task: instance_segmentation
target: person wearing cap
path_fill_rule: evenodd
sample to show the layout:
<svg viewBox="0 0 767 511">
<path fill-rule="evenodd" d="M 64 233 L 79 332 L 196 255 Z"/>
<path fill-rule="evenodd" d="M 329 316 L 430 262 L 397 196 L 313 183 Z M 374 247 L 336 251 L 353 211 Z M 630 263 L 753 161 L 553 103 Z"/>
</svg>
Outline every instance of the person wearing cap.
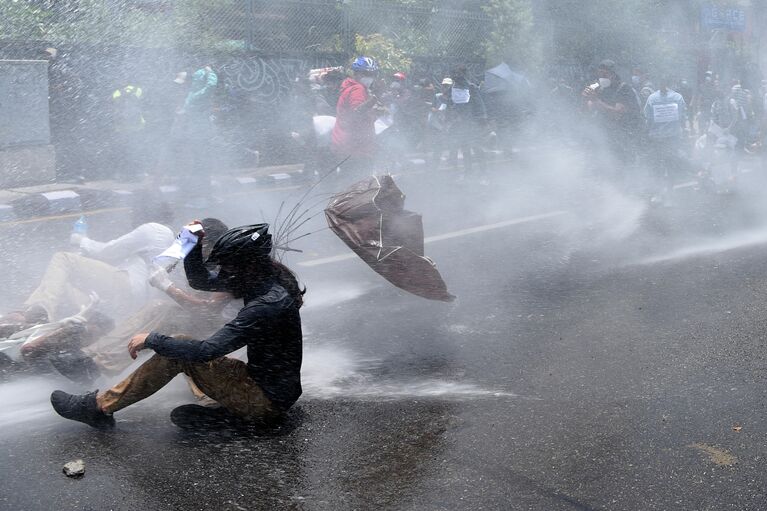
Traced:
<svg viewBox="0 0 767 511">
<path fill-rule="evenodd" d="M 486 169 L 486 157 L 480 142 L 485 136 L 487 132 L 488 119 L 486 107 L 478 86 L 469 80 L 466 66 L 458 65 L 451 72 L 452 83 L 447 108 L 449 142 L 453 147 L 460 148 L 463 159 L 464 174 L 458 178 L 462 179 L 473 171 L 473 164 L 476 159 L 482 174 Z"/>
<path fill-rule="evenodd" d="M 353 76 L 345 78 L 340 87 L 340 93 L 336 108 L 336 120 L 332 133 L 332 150 L 338 159 L 350 158 L 342 165 L 353 172 L 358 169 L 363 170 L 369 170 L 373 167 L 377 149 L 375 123 L 377 115 L 376 110 L 378 99 L 372 90 L 379 70 L 378 64 L 371 57 L 359 56 L 352 64 Z"/>
<path fill-rule="evenodd" d="M 384 96 L 382 99 L 395 104 L 396 108 L 395 116 L 403 113 L 402 111 L 410 100 L 411 92 L 406 85 L 406 75 L 401 72 L 392 74 L 392 79 Z"/>
<path fill-rule="evenodd" d="M 406 84 L 407 76 L 402 72 L 397 72 L 392 75 L 388 88 L 381 96 L 381 101 L 385 106 L 390 116 L 392 124 L 381 136 L 382 152 L 391 168 L 400 169 L 405 165 L 406 160 L 405 155 L 419 138 L 420 134 L 416 128 L 416 121 L 413 106 L 413 94 Z"/>
<path fill-rule="evenodd" d="M 176 156 L 180 159 L 179 167 L 183 176 L 179 184 L 180 189 L 186 197 L 192 199 L 190 205 L 204 207 L 207 203 L 210 193 L 210 184 L 211 170 L 215 163 L 210 141 L 215 136 L 215 126 L 212 119 L 214 94 L 218 85 L 218 74 L 208 65 L 195 71 L 188 82 L 187 93 L 182 106 L 178 110 L 175 124 L 173 128 L 173 138 L 178 141 L 179 150 Z"/>
<path fill-rule="evenodd" d="M 439 91 L 434 96 L 428 123 L 431 130 L 432 150 L 431 166 L 435 169 L 439 168 L 441 161 L 442 154 L 446 149 L 449 150 L 449 160 L 452 166 L 457 166 L 457 148 L 453 146 L 448 139 L 447 132 L 449 127 L 448 123 L 447 112 L 453 80 L 449 77 L 445 77 L 441 82 Z"/>
<path fill-rule="evenodd" d="M 345 77 L 342 67 L 333 67 L 314 70 L 310 71 L 309 79 L 315 102 L 314 108 L 317 116 L 335 116 L 340 91 L 340 87 Z"/>
<path fill-rule="evenodd" d="M 585 99 L 588 108 L 600 122 L 613 154 L 622 164 L 629 164 L 635 160 L 638 146 L 641 124 L 639 98 L 631 85 L 623 81 L 617 72 L 615 62 L 611 60 L 604 60 L 599 65 L 597 71 L 599 83 L 585 88 L 582 94 Z"/>
<path fill-rule="evenodd" d="M 231 229 L 218 239 L 206 261 L 199 242 L 183 262 L 190 287 L 201 290 L 227 292 L 242 300 L 244 305 L 236 317 L 207 339 L 197 340 L 175 338 L 158 332 L 136 334 L 129 343 L 128 350 L 133 359 L 143 350 L 152 350 L 156 353 L 124 380 L 106 391 L 75 395 L 57 390 L 51 394 L 51 405 L 60 416 L 102 429 L 114 427 L 115 421 L 112 414 L 155 393 L 183 372 L 208 396 L 218 403 L 219 407 L 185 405 L 172 410 L 171 420 L 181 427 L 194 428 L 200 425 L 247 425 L 277 419 L 294 404 L 301 394 L 302 331 L 299 310 L 303 303 L 303 294 L 293 273 L 271 257 L 272 241 L 267 224 L 256 224 Z M 247 363 L 224 356 L 247 346 Z"/>
<path fill-rule="evenodd" d="M 144 90 L 138 85 L 127 85 L 113 91 L 111 96 L 112 106 L 112 114 L 111 123 L 114 131 L 112 142 L 112 162 L 116 179 L 123 181 L 136 181 L 141 179 L 145 171 L 145 162 L 146 144 L 145 135 L 146 121 L 143 114 L 143 106 Z"/>
<path fill-rule="evenodd" d="M 147 98 L 152 107 L 146 109 L 149 135 L 150 140 L 158 141 L 160 148 L 154 155 L 154 159 L 151 164 L 153 170 L 152 175 L 160 184 L 167 182 L 171 177 L 174 182 L 186 173 L 186 169 L 176 163 L 186 157 L 187 145 L 180 131 L 181 121 L 178 112 L 182 111 L 189 87 L 188 74 L 185 70 L 168 76 L 163 82 L 162 86 L 157 88 L 154 94 L 150 94 Z"/>
</svg>

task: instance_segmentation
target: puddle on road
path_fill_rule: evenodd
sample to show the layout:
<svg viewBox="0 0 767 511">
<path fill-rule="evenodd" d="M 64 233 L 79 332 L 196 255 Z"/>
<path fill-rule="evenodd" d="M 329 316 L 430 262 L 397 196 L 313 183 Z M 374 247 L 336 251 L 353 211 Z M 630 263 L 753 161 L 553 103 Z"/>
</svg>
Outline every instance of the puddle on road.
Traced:
<svg viewBox="0 0 767 511">
<path fill-rule="evenodd" d="M 307 346 L 304 351 L 304 358 L 302 371 L 303 399 L 327 400 L 340 398 L 366 400 L 392 400 L 413 398 L 456 399 L 498 398 L 537 399 L 518 395 L 510 392 L 485 388 L 470 382 L 454 381 L 432 377 L 395 379 L 374 374 L 382 368 L 382 361 L 377 359 L 366 359 L 340 347 L 316 346 Z M 18 425 L 38 422 L 46 422 L 56 417 L 48 400 L 52 391 L 59 388 L 77 392 L 85 389 L 77 389 L 69 381 L 50 375 L 46 377 L 25 377 L 12 381 L 0 383 L 0 403 L 4 403 L 0 411 L 0 430 L 18 429 Z M 177 377 L 161 394 L 172 401 L 190 401 L 191 396 L 183 379 Z M 101 381 L 100 389 L 115 382 L 120 378 L 110 378 L 108 384 Z M 139 361 L 126 370 L 127 374 L 143 361 Z"/>
<path fill-rule="evenodd" d="M 303 306 L 302 311 L 326 308 L 336 306 L 349 301 L 354 300 L 366 294 L 372 290 L 375 286 L 348 285 L 338 284 L 333 286 L 313 286 L 310 293 L 306 295 L 304 307 Z"/>
<path fill-rule="evenodd" d="M 320 399 L 344 398 L 368 400 L 393 400 L 407 398 L 430 398 L 451 399 L 507 397 L 531 399 L 511 392 L 485 388 L 469 382 L 457 382 L 444 379 L 430 377 L 395 380 L 379 377 L 373 373 L 381 367 L 381 360 L 357 357 L 352 353 L 341 348 L 340 347 L 306 347 L 302 371 L 303 398 Z"/>
<path fill-rule="evenodd" d="M 60 386 L 60 381 L 42 378 L 25 378 L 17 381 L 0 383 L 0 402 L 3 406 L 0 410 L 0 431 L 19 424 L 36 421 L 54 414 L 49 401 L 51 392 Z"/>
<path fill-rule="evenodd" d="M 707 455 L 710 461 L 719 466 L 724 467 L 731 467 L 738 463 L 737 457 L 726 450 L 703 443 L 694 443 L 687 446 L 697 450 Z"/>
<path fill-rule="evenodd" d="M 649 265 L 658 263 L 673 262 L 689 258 L 720 253 L 738 249 L 761 245 L 767 242 L 767 231 L 762 229 L 754 231 L 737 233 L 717 239 L 700 241 L 696 243 L 674 249 L 664 253 L 646 257 L 641 259 L 628 264 L 630 265 Z"/>
</svg>

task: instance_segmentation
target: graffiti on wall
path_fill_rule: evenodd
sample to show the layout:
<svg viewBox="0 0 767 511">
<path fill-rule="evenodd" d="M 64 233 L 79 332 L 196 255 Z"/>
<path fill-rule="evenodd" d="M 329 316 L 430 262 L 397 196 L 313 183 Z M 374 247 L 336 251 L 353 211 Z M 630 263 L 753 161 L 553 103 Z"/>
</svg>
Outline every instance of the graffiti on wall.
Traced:
<svg viewBox="0 0 767 511">
<path fill-rule="evenodd" d="M 301 58 L 279 57 L 263 57 L 252 55 L 232 57 L 228 58 L 218 69 L 227 87 L 243 92 L 252 102 L 266 104 L 278 103 L 283 99 L 288 96 L 297 78 L 306 78 L 311 68 L 341 65 L 340 59 L 332 57 L 315 57 Z"/>
</svg>

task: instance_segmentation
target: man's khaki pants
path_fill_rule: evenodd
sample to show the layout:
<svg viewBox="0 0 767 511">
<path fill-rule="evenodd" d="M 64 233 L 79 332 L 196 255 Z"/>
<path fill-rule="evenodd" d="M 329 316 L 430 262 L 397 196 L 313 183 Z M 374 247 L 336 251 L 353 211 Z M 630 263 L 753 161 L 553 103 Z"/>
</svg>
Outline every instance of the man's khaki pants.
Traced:
<svg viewBox="0 0 767 511">
<path fill-rule="evenodd" d="M 184 320 L 189 316 L 184 309 L 170 299 L 150 301 L 135 314 L 117 323 L 116 327 L 110 332 L 82 350 L 94 360 L 103 374 L 113 376 L 117 375 L 133 363 L 127 347 L 132 336 L 141 333 L 154 331 L 175 333 L 182 332 Z"/>
<path fill-rule="evenodd" d="M 99 397 L 100 405 L 105 412 L 112 413 L 148 397 L 163 387 L 179 374 L 184 373 L 207 395 L 232 413 L 245 419 L 253 421 L 277 418 L 279 411 L 250 376 L 245 363 L 239 360 L 223 357 L 205 363 L 194 363 L 155 355 L 124 380 L 105 392 Z"/>
<path fill-rule="evenodd" d="M 79 312 L 80 307 L 90 303 L 89 293 L 95 290 L 101 301 L 101 309 L 108 309 L 108 314 L 115 317 L 117 313 L 130 314 L 135 307 L 135 300 L 129 276 L 126 272 L 104 262 L 72 253 L 58 252 L 53 255 L 39 286 L 24 303 L 28 306 L 36 305 L 43 306 L 52 322 Z"/>
</svg>

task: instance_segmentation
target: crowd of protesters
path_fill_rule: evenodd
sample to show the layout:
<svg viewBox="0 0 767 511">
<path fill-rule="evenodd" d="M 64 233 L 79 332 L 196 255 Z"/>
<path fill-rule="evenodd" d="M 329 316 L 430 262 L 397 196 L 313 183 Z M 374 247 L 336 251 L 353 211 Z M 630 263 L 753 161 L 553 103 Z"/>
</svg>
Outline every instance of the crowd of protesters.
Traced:
<svg viewBox="0 0 767 511">
<path fill-rule="evenodd" d="M 653 202 L 668 203 L 673 184 L 691 177 L 718 190 L 728 190 L 737 179 L 742 155 L 760 153 L 766 125 L 767 81 L 763 81 L 757 90 L 752 90 L 735 78 L 725 84 L 711 71 L 706 71 L 695 89 L 685 77 L 647 72 L 635 66 L 628 81 L 622 78 L 614 61 L 604 60 L 595 69 L 593 76 L 579 83 L 561 79 L 555 80 L 548 96 L 534 96 L 521 88 L 508 92 L 520 112 L 537 113 L 537 125 L 556 126 L 549 137 L 558 142 L 557 132 L 593 150 L 595 170 L 620 182 L 630 181 L 633 176 L 649 171 Z M 361 57 L 352 64 L 352 75 L 341 82 L 332 145 L 336 157 L 352 156 L 356 161 L 351 167 L 367 166 L 367 170 L 399 170 L 408 163 L 407 155 L 419 152 L 431 169 L 456 168 L 456 176 L 484 176 L 489 149 L 494 148 L 499 125 L 497 101 L 484 91 L 484 84 L 472 81 L 463 65 L 455 67 L 435 85 L 430 78 L 411 80 L 402 72 L 383 74 L 373 58 Z M 336 87 L 323 81 L 323 75 L 319 74 L 314 87 L 320 93 Z"/>
<path fill-rule="evenodd" d="M 400 170 L 407 167 L 413 154 L 424 155 L 431 168 L 438 169 L 445 160 L 449 167 L 458 167 L 459 151 L 462 158 L 462 168 L 466 174 L 485 170 L 486 162 L 485 148 L 491 132 L 485 103 L 478 84 L 472 82 L 465 66 L 457 66 L 435 86 L 430 77 L 411 81 L 405 72 L 383 73 L 373 58 L 361 56 L 351 64 L 352 74 L 341 82 L 335 111 L 330 110 L 335 117 L 332 133 L 331 146 L 333 156 L 354 172 L 358 169 L 386 171 Z M 315 92 L 321 95 L 334 88 L 334 82 L 328 83 L 326 76 L 334 78 L 339 71 L 335 69 L 326 74 L 319 74 L 315 80 Z"/>
<path fill-rule="evenodd" d="M 486 92 L 481 76 L 472 75 L 460 64 L 441 75 L 409 75 L 407 70 L 382 70 L 374 56 L 359 56 L 347 67 L 319 68 L 293 78 L 277 103 L 258 104 L 222 79 L 210 64 L 167 77 L 162 87 L 147 87 L 140 83 L 125 83 L 105 96 L 109 133 L 105 153 L 112 178 L 129 181 L 148 177 L 177 183 L 191 201 L 206 205 L 205 184 L 216 171 L 258 164 L 304 164 L 307 177 L 335 167 L 340 161 L 351 176 L 369 172 L 401 171 L 419 159 L 433 170 L 454 169 L 453 175 L 460 180 L 467 176 L 485 180 L 489 156 L 496 154 L 498 136 L 509 142 L 508 127 L 526 119 L 546 129 L 546 139 L 560 140 L 560 136 L 601 150 L 593 152 L 595 165 L 603 174 L 620 180 L 637 173 L 636 168 L 649 169 L 657 182 L 655 199 L 662 202 L 675 182 L 688 176 L 714 181 L 725 190 L 736 181 L 742 155 L 760 151 L 766 123 L 767 81 L 759 85 L 732 78 L 725 83 L 715 72 L 707 71 L 698 79 L 689 79 L 604 60 L 585 79 L 554 78 L 547 94 L 516 88 L 504 95 L 514 109 L 504 109 L 495 96 Z M 71 169 L 63 174 L 65 178 L 78 173 L 72 157 L 73 133 L 61 120 L 73 114 L 57 100 L 59 88 L 76 86 L 72 71 L 57 64 L 55 52 L 51 57 L 52 134 L 62 165 Z M 625 80 L 619 70 L 631 69 L 631 76 Z"/>
<path fill-rule="evenodd" d="M 258 102 L 222 78 L 215 66 L 206 63 L 163 77 L 152 76 L 118 81 L 109 90 L 89 91 L 74 68 L 54 50 L 49 48 L 51 95 L 51 129 L 58 160 L 57 177 L 63 181 L 112 178 L 121 181 L 139 181 L 148 177 L 184 187 L 184 195 L 204 207 L 206 197 L 197 197 L 207 186 L 200 186 L 218 171 L 267 164 L 303 163 L 311 175 L 347 158 L 346 168 L 368 167 L 388 171 L 404 168 L 414 153 L 421 153 L 431 165 L 461 167 L 468 172 L 485 167 L 485 152 L 492 132 L 478 79 L 469 75 L 465 66 L 458 66 L 441 76 L 412 78 L 406 71 L 383 71 L 373 57 L 359 57 L 348 66 L 317 69 L 294 77 L 282 84 L 279 102 Z M 349 106 L 363 97 L 369 98 L 363 125 L 349 118 Z M 321 124 L 331 125 L 323 132 Z"/>
<path fill-rule="evenodd" d="M 651 74 L 638 67 L 633 68 L 630 80 L 623 80 L 614 61 L 605 60 L 600 63 L 591 77 L 577 83 L 561 79 L 553 81 L 549 94 L 549 103 L 554 109 L 566 106 L 575 115 L 563 124 L 579 128 L 565 134 L 584 144 L 603 144 L 608 151 L 592 153 L 606 155 L 596 166 L 600 171 L 620 181 L 626 181 L 646 168 L 655 182 L 653 202 L 669 203 L 674 183 L 693 178 L 718 190 L 728 191 L 737 180 L 740 164 L 744 155 L 761 153 L 762 141 L 765 135 L 765 106 L 767 102 L 767 80 L 763 80 L 753 91 L 735 77 L 725 84 L 713 71 L 705 71 L 695 90 L 685 78 L 661 73 Z"/>
</svg>

